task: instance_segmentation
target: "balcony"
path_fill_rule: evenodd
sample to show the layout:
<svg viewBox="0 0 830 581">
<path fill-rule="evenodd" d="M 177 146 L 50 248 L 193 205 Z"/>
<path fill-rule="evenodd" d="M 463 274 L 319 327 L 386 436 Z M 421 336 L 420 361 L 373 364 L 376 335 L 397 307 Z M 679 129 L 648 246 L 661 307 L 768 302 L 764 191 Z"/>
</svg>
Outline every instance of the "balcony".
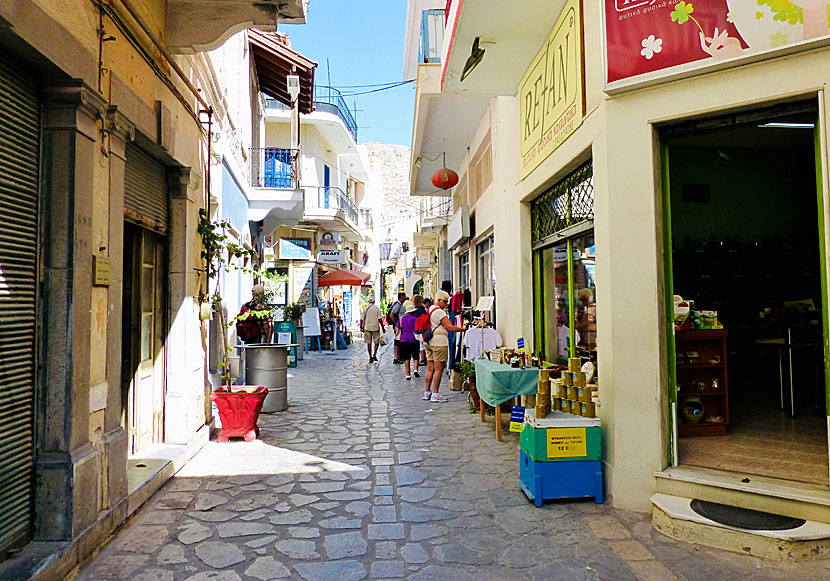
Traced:
<svg viewBox="0 0 830 581">
<path fill-rule="evenodd" d="M 453 217 L 453 206 L 451 197 L 435 197 L 429 196 L 422 198 L 421 209 L 421 216 L 420 225 L 422 229 L 436 228 L 440 228 L 447 225 Z"/>
<path fill-rule="evenodd" d="M 263 188 L 295 189 L 298 180 L 298 168 L 299 150 L 295 149 L 271 148 L 251 148 L 250 165 L 251 186 Z"/>
<path fill-rule="evenodd" d="M 358 126 L 356 121 L 354 112 L 348 106 L 340 91 L 333 88 L 321 86 L 315 86 L 313 100 L 315 111 L 329 113 L 335 115 L 340 119 L 347 129 L 354 141 L 357 141 Z M 270 109 L 288 110 L 290 108 L 275 99 L 270 98 L 266 98 L 266 107 Z"/>
<path fill-rule="evenodd" d="M 324 218 L 333 218 L 338 212 L 342 212 L 343 216 L 352 228 L 357 228 L 359 224 L 358 214 L 358 210 L 345 193 L 339 187 L 331 186 L 304 186 L 305 194 L 305 202 L 306 214 L 305 219 L 316 219 L 317 211 L 323 211 L 327 210 L 331 212 L 320 212 Z"/>
</svg>

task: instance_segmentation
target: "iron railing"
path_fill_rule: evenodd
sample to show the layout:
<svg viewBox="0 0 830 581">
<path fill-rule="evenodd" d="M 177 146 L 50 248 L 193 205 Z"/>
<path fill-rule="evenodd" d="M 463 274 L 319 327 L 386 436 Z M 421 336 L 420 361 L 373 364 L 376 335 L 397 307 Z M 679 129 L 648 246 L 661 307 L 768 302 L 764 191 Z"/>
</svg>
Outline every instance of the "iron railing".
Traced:
<svg viewBox="0 0 830 581">
<path fill-rule="evenodd" d="M 298 180 L 299 150 L 295 149 L 275 148 L 251 148 L 250 163 L 250 171 L 251 187 L 293 189 L 297 187 Z"/>
<path fill-rule="evenodd" d="M 442 197 L 438 198 L 432 197 L 424 197 L 424 206 L 422 210 L 422 216 L 424 219 L 443 218 L 451 218 L 453 214 L 452 197 Z"/>
<path fill-rule="evenodd" d="M 588 161 L 531 202 L 532 242 L 538 242 L 565 229 L 584 222 L 592 221 L 594 217 L 594 196 L 592 162 Z"/>
<path fill-rule="evenodd" d="M 444 33 L 446 25 L 445 13 L 445 9 L 422 10 L 421 28 L 419 52 L 419 63 L 440 63 L 442 50 Z"/>
<path fill-rule="evenodd" d="M 351 134 L 356 142 L 358 129 L 355 114 L 355 110 L 349 108 L 345 100 L 339 90 L 331 87 L 319 86 L 315 86 L 313 99 L 314 105 L 316 110 L 328 112 L 338 116 Z M 279 101 L 270 97 L 266 97 L 266 107 L 275 109 L 288 110 L 290 107 Z"/>
<path fill-rule="evenodd" d="M 355 141 L 357 141 L 358 126 L 355 118 L 355 114 L 348 106 L 340 91 L 332 87 L 320 86 L 315 86 L 313 100 L 316 109 L 329 112 L 338 115 L 351 134 Z"/>
<path fill-rule="evenodd" d="M 333 209 L 342 211 L 349 222 L 356 227 L 358 226 L 358 211 L 356 207 L 349 199 L 341 188 L 334 186 L 303 186 L 305 193 L 305 208 Z"/>
</svg>

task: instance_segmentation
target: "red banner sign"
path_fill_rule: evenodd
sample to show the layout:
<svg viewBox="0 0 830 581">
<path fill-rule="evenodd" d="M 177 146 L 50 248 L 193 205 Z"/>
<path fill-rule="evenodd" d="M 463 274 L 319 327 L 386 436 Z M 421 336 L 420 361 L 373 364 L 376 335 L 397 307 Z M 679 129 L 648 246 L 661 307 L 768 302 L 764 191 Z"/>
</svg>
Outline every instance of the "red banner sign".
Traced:
<svg viewBox="0 0 830 581">
<path fill-rule="evenodd" d="M 699 65 L 737 58 L 828 35 L 830 15 L 827 0 L 799 0 L 797 4 L 782 0 L 605 0 L 607 82 L 611 83 L 692 63 Z"/>
</svg>

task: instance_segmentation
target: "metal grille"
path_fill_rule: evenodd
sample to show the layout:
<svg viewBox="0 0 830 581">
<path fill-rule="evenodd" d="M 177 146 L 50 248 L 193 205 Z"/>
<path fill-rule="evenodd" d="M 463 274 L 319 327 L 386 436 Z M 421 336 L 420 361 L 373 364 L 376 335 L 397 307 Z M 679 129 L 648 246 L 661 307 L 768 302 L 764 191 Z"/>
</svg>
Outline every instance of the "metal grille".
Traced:
<svg viewBox="0 0 830 581">
<path fill-rule="evenodd" d="M 584 222 L 592 221 L 594 217 L 594 195 L 592 161 L 588 161 L 531 202 L 532 238 L 533 243 L 538 242 L 569 228 Z"/>
<path fill-rule="evenodd" d="M 34 437 L 33 418 L 36 321 L 37 253 L 40 129 L 40 106 L 36 81 L 4 53 L 0 52 L 0 214 L 3 218 L 3 226 L 0 230 L 0 400 L 3 404 L 0 414 L 0 560 L 6 550 L 26 540 L 31 529 Z"/>
<path fill-rule="evenodd" d="M 125 182 L 124 186 L 125 196 L 125 218 L 129 221 L 159 233 L 166 234 L 168 225 L 168 188 L 166 168 L 136 146 L 128 143 L 126 153 Z"/>
</svg>

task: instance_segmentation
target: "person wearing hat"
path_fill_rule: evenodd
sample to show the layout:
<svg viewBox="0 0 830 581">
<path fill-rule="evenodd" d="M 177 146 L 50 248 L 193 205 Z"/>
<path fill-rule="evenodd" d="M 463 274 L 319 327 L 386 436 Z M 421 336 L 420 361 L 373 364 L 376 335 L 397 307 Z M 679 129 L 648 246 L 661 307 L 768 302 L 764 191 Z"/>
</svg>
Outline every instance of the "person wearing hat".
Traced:
<svg viewBox="0 0 830 581">
<path fill-rule="evenodd" d="M 380 345 L 381 331 L 385 332 L 385 328 L 382 320 L 382 314 L 380 308 L 375 305 L 375 296 L 371 295 L 368 298 L 368 304 L 362 315 L 360 326 L 367 347 L 369 358 L 369 362 L 377 362 L 377 352 Z"/>
<path fill-rule="evenodd" d="M 442 375 L 449 357 L 449 346 L 448 331 L 463 332 L 465 328 L 453 325 L 450 321 L 446 311 L 450 297 L 446 291 L 440 290 L 435 294 L 435 306 L 430 307 L 427 313 L 429 317 L 429 325 L 433 335 L 425 345 L 427 364 L 427 371 L 425 375 L 425 390 L 422 400 L 442 403 L 448 400 L 438 393 Z"/>
<path fill-rule="evenodd" d="M 400 331 L 399 355 L 405 366 L 405 380 L 411 380 L 410 369 L 411 360 L 414 359 L 414 374 L 417 379 L 421 376 L 418 371 L 419 367 L 420 343 L 414 333 L 417 319 L 416 312 L 417 308 L 412 301 L 406 300 L 402 306 L 404 314 L 396 324 L 396 329 Z"/>
</svg>

